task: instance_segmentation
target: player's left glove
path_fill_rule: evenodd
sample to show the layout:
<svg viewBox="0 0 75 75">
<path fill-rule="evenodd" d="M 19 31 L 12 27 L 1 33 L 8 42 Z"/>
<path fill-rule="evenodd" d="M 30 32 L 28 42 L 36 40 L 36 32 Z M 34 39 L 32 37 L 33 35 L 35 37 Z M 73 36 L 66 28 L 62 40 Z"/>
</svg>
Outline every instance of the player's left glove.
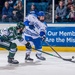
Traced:
<svg viewBox="0 0 75 75">
<path fill-rule="evenodd" d="M 46 39 L 45 32 L 41 31 L 40 34 L 40 35 L 42 39 L 42 41 L 45 41 Z"/>
<path fill-rule="evenodd" d="M 46 36 L 44 35 L 41 37 L 43 42 L 44 41 L 46 40 Z"/>
<path fill-rule="evenodd" d="M 21 35 L 17 35 L 16 38 L 17 39 L 21 40 L 22 38 L 22 36 Z"/>
</svg>

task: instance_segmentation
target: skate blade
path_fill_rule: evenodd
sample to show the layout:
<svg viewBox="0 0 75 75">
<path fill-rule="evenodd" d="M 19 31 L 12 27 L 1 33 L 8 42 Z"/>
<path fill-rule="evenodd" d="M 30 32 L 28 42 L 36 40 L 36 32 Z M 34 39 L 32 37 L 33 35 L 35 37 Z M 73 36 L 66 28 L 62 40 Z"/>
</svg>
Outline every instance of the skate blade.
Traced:
<svg viewBox="0 0 75 75">
<path fill-rule="evenodd" d="M 25 63 L 32 62 L 35 60 L 25 60 Z"/>
</svg>

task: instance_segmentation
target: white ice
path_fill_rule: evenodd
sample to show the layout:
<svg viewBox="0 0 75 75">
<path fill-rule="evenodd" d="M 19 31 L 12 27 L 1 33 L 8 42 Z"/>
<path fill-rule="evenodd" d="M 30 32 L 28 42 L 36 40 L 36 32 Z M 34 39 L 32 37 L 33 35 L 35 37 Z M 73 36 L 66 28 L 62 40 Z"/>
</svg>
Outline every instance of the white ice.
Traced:
<svg viewBox="0 0 75 75">
<path fill-rule="evenodd" d="M 24 60 L 25 56 L 25 52 L 23 51 L 18 51 L 15 57 L 15 60 L 16 58 L 19 62 L 19 65 L 14 65 L 8 64 L 7 59 L 8 52 L 6 51 L 0 51 L 0 75 L 75 75 L 75 63 L 67 62 L 69 61 L 64 61 L 60 59 L 47 55 L 43 54 L 46 58 L 46 61 L 41 61 L 36 58 L 35 53 L 36 52 L 32 52 L 31 57 L 35 60 L 32 62 L 25 62 Z M 67 53 L 68 52 L 64 53 L 65 52 L 62 53 L 58 53 L 65 58 L 71 58 L 74 54 L 75 56 L 75 53 L 69 53 L 71 52 Z"/>
</svg>

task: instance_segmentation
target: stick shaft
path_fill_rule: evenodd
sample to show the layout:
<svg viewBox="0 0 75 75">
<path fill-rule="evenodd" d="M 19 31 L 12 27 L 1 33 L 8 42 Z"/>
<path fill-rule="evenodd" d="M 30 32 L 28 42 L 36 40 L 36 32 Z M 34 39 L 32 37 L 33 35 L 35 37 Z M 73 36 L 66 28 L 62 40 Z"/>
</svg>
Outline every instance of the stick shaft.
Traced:
<svg viewBox="0 0 75 75">
<path fill-rule="evenodd" d="M 56 54 L 61 58 L 62 58 L 58 52 L 51 46 L 49 44 L 46 40 L 45 42 Z"/>
<path fill-rule="evenodd" d="M 47 41 L 43 41 L 56 53 L 61 59 L 63 59 L 58 53 L 55 49 L 54 51 L 54 48 L 52 46 L 51 47 Z M 34 29 L 34 30 L 39 36 L 39 33 Z"/>
<path fill-rule="evenodd" d="M 59 58 L 62 59 L 60 57 L 47 52 L 43 51 L 37 50 L 34 48 L 31 49 L 41 52 L 50 56 L 57 57 L 55 58 Z"/>
<path fill-rule="evenodd" d="M 53 54 L 43 51 L 37 50 L 34 48 L 31 49 L 41 52 L 50 56 L 51 56 L 61 59 L 65 61 L 73 62 L 72 59 L 68 59 L 62 58 Z M 75 63 L 75 62 L 74 61 L 74 63 Z"/>
<path fill-rule="evenodd" d="M 47 41 L 43 41 L 55 52 L 58 56 L 48 53 L 44 52 L 43 53 L 56 57 L 66 61 L 71 61 L 73 59 L 66 59 L 61 56 L 52 46 L 51 47 Z M 34 30 L 39 36 L 39 33 L 34 29 Z M 42 52 L 41 50 L 40 52 Z M 38 51 L 38 50 L 37 49 L 37 51 Z"/>
</svg>

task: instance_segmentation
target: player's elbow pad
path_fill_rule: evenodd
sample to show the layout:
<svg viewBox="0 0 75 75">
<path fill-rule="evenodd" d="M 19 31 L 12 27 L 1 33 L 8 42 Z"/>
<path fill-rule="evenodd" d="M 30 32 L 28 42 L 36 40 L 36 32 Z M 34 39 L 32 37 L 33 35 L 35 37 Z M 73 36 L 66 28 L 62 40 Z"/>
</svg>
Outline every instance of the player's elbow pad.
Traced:
<svg viewBox="0 0 75 75">
<path fill-rule="evenodd" d="M 41 31 L 40 33 L 40 37 L 41 36 L 45 35 L 45 32 Z"/>
<path fill-rule="evenodd" d="M 29 21 L 27 19 L 24 23 L 25 26 L 29 26 Z"/>
</svg>

